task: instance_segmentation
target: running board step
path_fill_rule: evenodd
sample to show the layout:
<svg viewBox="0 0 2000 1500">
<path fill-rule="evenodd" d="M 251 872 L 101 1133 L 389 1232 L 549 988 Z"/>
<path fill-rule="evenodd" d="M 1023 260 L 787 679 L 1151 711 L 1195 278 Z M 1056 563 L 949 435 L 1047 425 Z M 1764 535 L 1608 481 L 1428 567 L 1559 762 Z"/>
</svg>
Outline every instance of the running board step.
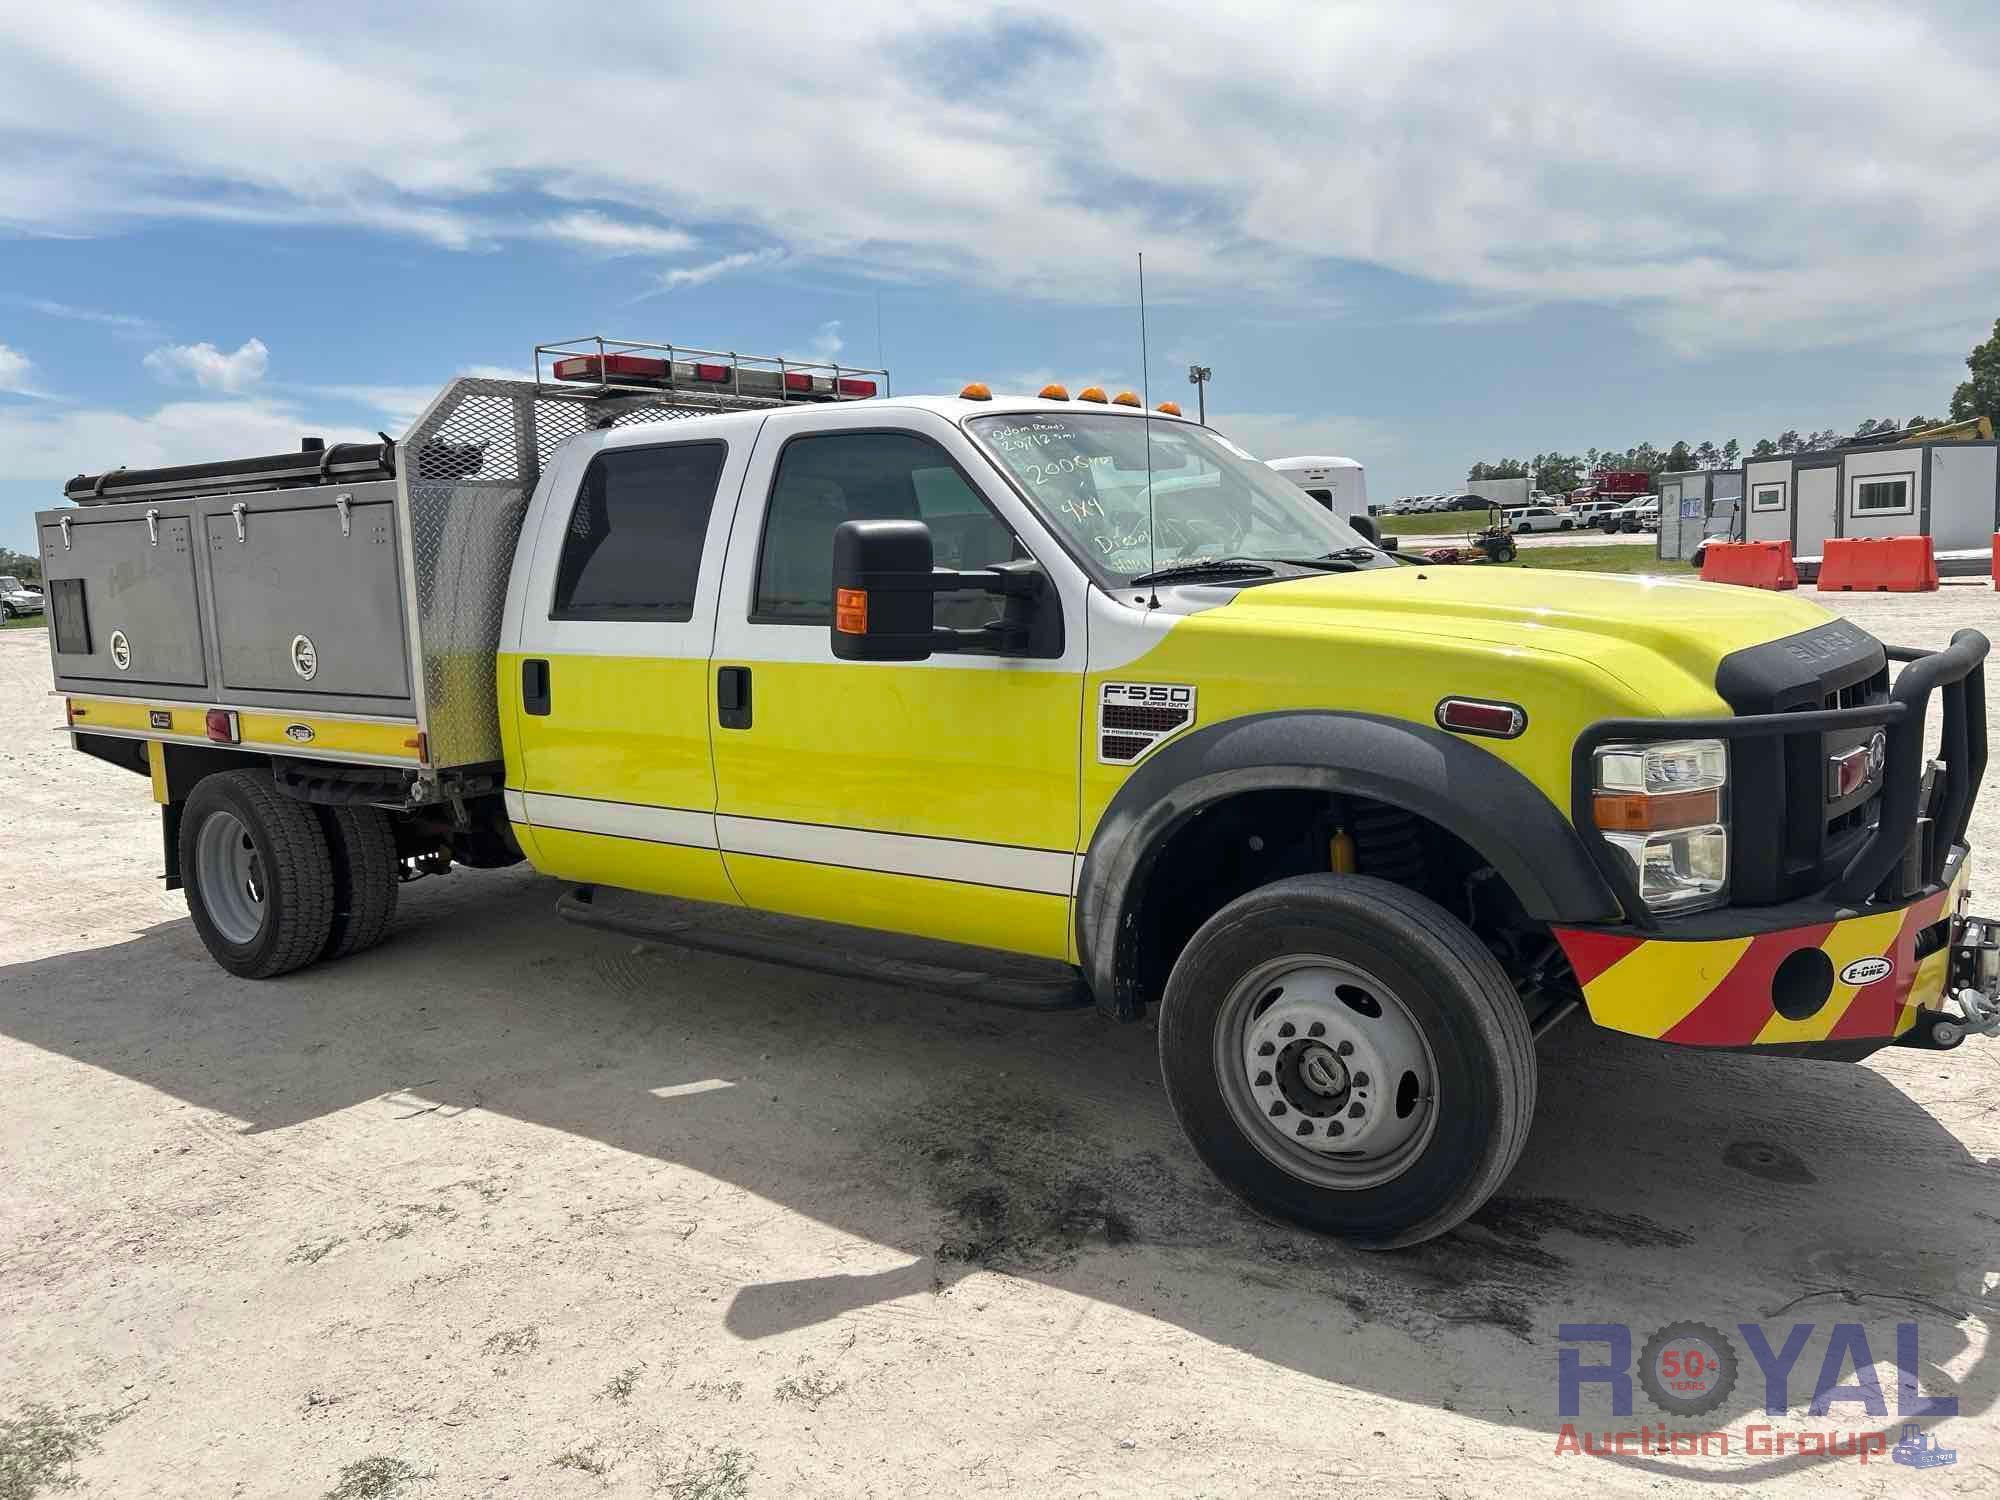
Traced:
<svg viewBox="0 0 2000 1500">
<path fill-rule="evenodd" d="M 1049 1012 L 1092 1008 L 1093 1000 L 1078 972 L 1067 965 L 984 949 L 698 903 L 583 886 L 566 893 L 556 903 L 557 915 L 567 921 L 644 941 L 935 993 L 957 999 L 1016 1011 Z"/>
</svg>

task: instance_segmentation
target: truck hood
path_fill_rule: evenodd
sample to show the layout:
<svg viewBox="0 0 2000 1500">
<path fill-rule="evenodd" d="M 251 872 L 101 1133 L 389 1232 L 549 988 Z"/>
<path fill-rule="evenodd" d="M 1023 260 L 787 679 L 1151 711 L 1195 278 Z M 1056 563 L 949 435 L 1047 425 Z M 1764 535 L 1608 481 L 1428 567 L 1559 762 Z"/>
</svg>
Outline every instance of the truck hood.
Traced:
<svg viewBox="0 0 2000 1500">
<path fill-rule="evenodd" d="M 1594 664 L 1666 714 L 1728 712 L 1715 693 L 1716 669 L 1722 658 L 1737 650 L 1811 629 L 1836 618 L 1829 610 L 1794 595 L 1668 578 L 1515 569 L 1483 565 L 1417 565 L 1311 577 L 1238 590 L 1219 614 L 1248 627 L 1262 622 L 1274 629 L 1450 638 L 1506 648 L 1558 654 Z"/>
</svg>

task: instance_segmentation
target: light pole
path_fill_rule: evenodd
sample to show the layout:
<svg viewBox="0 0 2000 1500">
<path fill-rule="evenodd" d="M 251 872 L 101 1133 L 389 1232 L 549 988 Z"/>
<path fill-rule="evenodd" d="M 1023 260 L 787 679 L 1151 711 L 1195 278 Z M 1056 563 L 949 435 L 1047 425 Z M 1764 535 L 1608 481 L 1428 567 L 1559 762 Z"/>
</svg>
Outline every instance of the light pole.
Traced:
<svg viewBox="0 0 2000 1500">
<path fill-rule="evenodd" d="M 1188 379 L 1197 388 L 1198 408 L 1198 419 L 1205 427 L 1205 385 L 1212 377 L 1211 367 L 1190 364 Z"/>
</svg>

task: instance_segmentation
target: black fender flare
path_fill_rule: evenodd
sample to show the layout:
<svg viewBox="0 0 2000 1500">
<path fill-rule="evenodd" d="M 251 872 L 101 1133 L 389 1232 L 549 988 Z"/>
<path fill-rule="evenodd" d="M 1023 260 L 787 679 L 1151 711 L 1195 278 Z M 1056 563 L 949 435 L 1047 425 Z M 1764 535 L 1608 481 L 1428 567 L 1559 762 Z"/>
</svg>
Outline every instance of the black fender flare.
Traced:
<svg viewBox="0 0 2000 1500">
<path fill-rule="evenodd" d="M 1095 828 L 1079 877 L 1075 917 L 1079 960 L 1100 1009 L 1129 1018 L 1139 1013 L 1137 908 L 1160 851 L 1185 821 L 1227 797 L 1258 790 L 1314 790 L 1366 798 L 1422 816 L 1452 833 L 1493 866 L 1531 917 L 1551 923 L 1580 924 L 1618 919 L 1619 905 L 1564 813 L 1520 771 L 1473 743 L 1437 728 L 1378 715 L 1334 711 L 1282 711 L 1237 717 L 1173 739 L 1144 760 L 1113 797 Z"/>
</svg>

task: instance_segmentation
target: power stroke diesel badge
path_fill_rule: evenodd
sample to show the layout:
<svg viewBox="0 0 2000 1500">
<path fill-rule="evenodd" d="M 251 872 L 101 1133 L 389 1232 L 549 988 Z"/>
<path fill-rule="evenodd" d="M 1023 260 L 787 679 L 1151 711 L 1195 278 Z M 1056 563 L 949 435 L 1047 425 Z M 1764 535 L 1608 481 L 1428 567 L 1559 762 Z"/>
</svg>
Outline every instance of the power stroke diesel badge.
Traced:
<svg viewBox="0 0 2000 1500">
<path fill-rule="evenodd" d="M 1133 762 L 1157 744 L 1189 727 L 1195 720 L 1196 691 L 1193 685 L 1107 681 L 1101 685 L 1098 721 L 1100 761 L 1123 765 Z"/>
</svg>

